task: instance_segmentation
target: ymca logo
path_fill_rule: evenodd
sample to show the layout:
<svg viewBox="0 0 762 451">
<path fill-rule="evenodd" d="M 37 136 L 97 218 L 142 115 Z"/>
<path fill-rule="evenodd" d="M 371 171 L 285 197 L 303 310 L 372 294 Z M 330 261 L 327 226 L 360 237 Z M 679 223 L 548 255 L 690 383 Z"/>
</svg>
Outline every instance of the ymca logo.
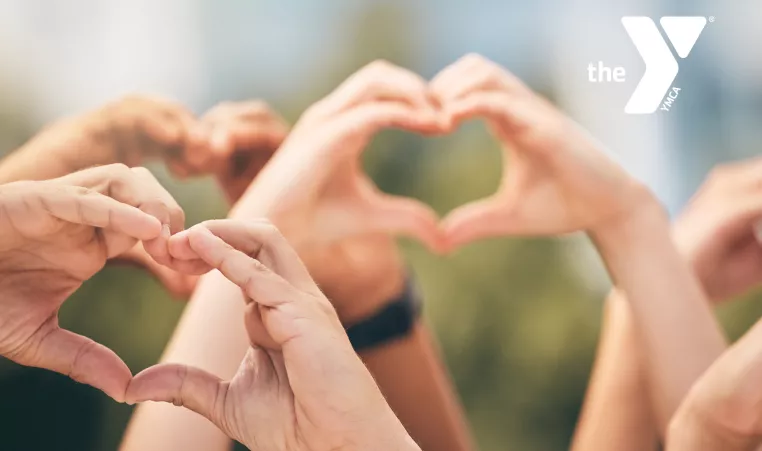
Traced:
<svg viewBox="0 0 762 451">
<path fill-rule="evenodd" d="M 647 69 L 625 107 L 625 114 L 650 114 L 658 109 L 668 111 L 679 94 L 680 88 L 671 86 L 679 71 L 678 61 L 652 19 L 648 17 L 627 16 L 622 18 L 622 24 L 644 62 Z M 661 17 L 660 25 L 678 57 L 684 59 L 689 55 L 707 23 L 707 18 L 702 16 L 690 17 Z M 599 62 L 596 68 L 591 62 L 588 67 L 588 79 L 592 82 L 614 81 L 623 83 L 626 71 L 622 67 L 610 68 Z M 708 22 L 713 22 L 714 17 L 710 17 Z"/>
</svg>

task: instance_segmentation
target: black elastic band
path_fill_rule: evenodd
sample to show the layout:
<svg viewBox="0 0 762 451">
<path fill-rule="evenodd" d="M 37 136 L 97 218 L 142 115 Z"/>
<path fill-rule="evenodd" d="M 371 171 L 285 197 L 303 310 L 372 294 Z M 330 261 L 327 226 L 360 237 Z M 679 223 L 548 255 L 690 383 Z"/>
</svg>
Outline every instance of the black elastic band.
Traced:
<svg viewBox="0 0 762 451">
<path fill-rule="evenodd" d="M 356 351 L 360 351 L 372 348 L 408 336 L 421 313 L 422 303 L 411 277 L 407 276 L 405 283 L 404 291 L 397 298 L 390 301 L 370 317 L 348 327 L 346 331 L 351 343 Z"/>
</svg>

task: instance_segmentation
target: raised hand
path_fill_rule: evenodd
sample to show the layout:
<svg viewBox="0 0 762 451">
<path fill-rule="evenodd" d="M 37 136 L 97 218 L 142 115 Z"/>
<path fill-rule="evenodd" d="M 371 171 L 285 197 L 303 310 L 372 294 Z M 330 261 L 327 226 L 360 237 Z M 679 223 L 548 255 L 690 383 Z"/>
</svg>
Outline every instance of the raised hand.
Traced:
<svg viewBox="0 0 762 451">
<path fill-rule="evenodd" d="M 206 167 L 208 171 L 214 174 L 231 204 L 236 202 L 286 138 L 289 128 L 285 120 L 261 100 L 240 102 L 227 102 L 219 104 L 206 113 L 200 120 L 199 127 L 194 130 L 193 141 L 194 145 L 190 148 L 188 157 L 197 166 Z"/>
<path fill-rule="evenodd" d="M 336 243 L 346 238 L 375 233 L 407 235 L 418 239 L 433 249 L 441 248 L 436 215 L 430 208 L 414 200 L 390 196 L 380 192 L 362 171 L 358 157 L 375 133 L 385 128 L 400 128 L 421 133 L 438 133 L 442 131 L 440 116 L 428 98 L 426 82 L 413 73 L 384 62 L 372 63 L 353 75 L 328 96 L 311 107 L 305 112 L 281 147 L 234 209 L 235 217 L 258 216 L 265 212 L 296 247 L 306 242 L 316 245 Z"/>
<path fill-rule="evenodd" d="M 762 193 L 759 188 L 762 181 L 762 160 L 755 159 L 720 166 L 714 169 L 703 185 L 673 225 L 673 237 L 679 249 L 701 281 L 710 299 L 716 302 L 726 301 L 747 291 L 762 282 L 762 247 L 760 243 L 760 226 L 762 219 Z"/>
<path fill-rule="evenodd" d="M 117 256 L 133 247 L 139 240 L 144 242 L 147 250 L 159 261 L 172 263 L 168 250 L 168 239 L 171 231 L 177 232 L 183 228 L 183 213 L 168 193 L 142 167 L 131 170 L 122 165 L 112 165 L 82 171 L 62 178 L 39 182 L 17 182 L 0 186 L 0 354 L 22 365 L 41 367 L 65 374 L 80 382 L 99 388 L 117 401 L 121 401 L 131 377 L 129 369 L 115 353 L 87 338 L 59 328 L 57 312 L 64 301 L 88 279 L 101 269 L 109 258 Z"/>
<path fill-rule="evenodd" d="M 506 70 L 480 56 L 470 54 L 438 74 L 430 85 L 431 93 L 441 104 L 453 126 L 463 120 L 482 117 L 487 119 L 495 135 L 503 145 L 507 155 L 502 183 L 497 193 L 490 198 L 458 208 L 445 219 L 444 226 L 452 248 L 477 239 L 508 234 L 529 235 L 549 235 L 591 229 L 613 220 L 645 191 L 619 167 L 604 155 L 600 145 L 576 124 L 534 93 Z"/>
<path fill-rule="evenodd" d="M 201 370 L 175 364 L 157 365 L 135 376 L 127 392 L 127 402 L 164 401 L 184 406 L 206 417 L 228 435 L 254 450 L 290 449 L 315 451 L 341 449 L 393 450 L 417 449 L 386 403 L 367 370 L 354 352 L 331 304 L 319 290 L 295 252 L 273 225 L 264 221 L 209 221 L 172 237 L 170 243 L 171 253 L 182 260 L 194 255 L 220 271 L 246 293 L 247 301 L 244 319 L 252 344 L 232 381 L 224 381 Z"/>
</svg>

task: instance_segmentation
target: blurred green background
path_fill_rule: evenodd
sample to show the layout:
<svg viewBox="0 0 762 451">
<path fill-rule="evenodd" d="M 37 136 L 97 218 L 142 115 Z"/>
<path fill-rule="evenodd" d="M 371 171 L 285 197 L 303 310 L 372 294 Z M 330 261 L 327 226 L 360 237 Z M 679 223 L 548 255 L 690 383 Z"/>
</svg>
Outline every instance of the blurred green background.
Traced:
<svg viewBox="0 0 762 451">
<path fill-rule="evenodd" d="M 566 450 L 576 423 L 593 359 L 608 282 L 598 256 L 585 237 L 572 236 L 553 239 L 504 238 L 473 244 L 449 257 L 435 257 L 415 242 L 401 242 L 402 249 L 418 277 L 426 299 L 426 317 L 436 333 L 481 450 Z M 306 108 L 367 62 L 380 58 L 433 74 L 426 66 L 427 50 L 414 45 L 427 22 L 407 2 L 357 2 L 351 20 L 329 22 L 342 29 L 324 29 L 324 34 L 338 33 L 345 44 L 341 51 L 323 49 L 291 88 L 272 91 L 260 80 L 225 84 L 242 77 L 210 70 L 214 87 L 190 102 L 199 114 L 218 101 L 262 97 L 293 123 Z M 99 392 L 58 375 L 0 360 L 0 450 L 116 450 L 132 408 L 114 403 Z M 469 123 L 451 137 L 430 139 L 392 131 L 380 133 L 364 156 L 367 169 L 384 191 L 420 198 L 442 214 L 463 203 L 490 194 L 497 186 L 502 166 L 502 153 L 481 123 Z M 171 299 L 159 284 L 138 269 L 109 267 L 90 281 L 66 303 L 61 313 L 61 325 L 112 347 L 136 372 L 156 362 L 182 313 L 183 302 Z M 53 113 L 42 114 L 30 105 L 31 88 L 15 79 L 5 79 L 0 71 L 0 148 L 8 153 L 29 138 Z M 189 225 L 210 218 L 224 217 L 227 209 L 217 185 L 211 180 L 172 181 L 160 165 L 152 168 L 186 210 Z M 678 167 L 688 173 L 681 190 L 691 192 L 714 161 L 750 153 L 751 149 L 730 145 L 717 149 L 696 149 L 692 165 Z M 724 307 L 720 315 L 734 338 L 756 321 L 762 311 L 756 295 Z M 532 71 L 531 66 L 522 73 L 527 82 L 554 100 L 558 94 L 546 76 Z M 501 53 L 499 46 L 492 49 L 504 64 L 526 67 L 526 61 L 514 61 L 511 52 Z M 242 2 L 219 2 L 226 11 L 236 11 Z M 465 33 L 480 34 L 480 23 L 471 21 Z M 311 22 L 306 12 L 295 11 L 302 24 Z M 287 41 L 270 53 L 289 52 Z M 553 1 L 537 2 L 541 11 L 547 11 Z M 256 35 L 257 31 L 239 27 L 236 32 Z M 236 40 L 224 45 L 235 55 Z M 444 8 L 454 18 L 459 10 Z M 514 1 L 515 10 L 529 14 Z M 492 10 L 486 8 L 480 17 L 488 17 Z M 674 201 L 674 205 L 684 202 L 686 194 Z M 209 56 L 205 64 L 214 65 L 215 58 Z M 426 11 L 437 11 L 431 1 Z"/>
</svg>

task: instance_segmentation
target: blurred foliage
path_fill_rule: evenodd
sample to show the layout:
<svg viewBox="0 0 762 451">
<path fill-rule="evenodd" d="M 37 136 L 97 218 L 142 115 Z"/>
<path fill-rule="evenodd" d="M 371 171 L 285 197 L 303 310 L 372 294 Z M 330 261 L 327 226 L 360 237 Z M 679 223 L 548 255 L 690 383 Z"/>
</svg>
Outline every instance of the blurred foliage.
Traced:
<svg viewBox="0 0 762 451">
<path fill-rule="evenodd" d="M 586 387 L 599 330 L 601 304 L 607 285 L 605 274 L 590 244 L 580 236 L 554 239 L 500 239 L 474 244 L 448 257 L 433 256 L 415 242 L 401 243 L 409 263 L 417 274 L 426 299 L 426 316 L 436 333 L 481 450 L 560 450 L 568 447 Z M 0 450 L 116 450 L 132 408 L 114 403 L 98 391 L 45 371 L 20 367 L 0 359 Z M 364 156 L 365 167 L 384 191 L 419 198 L 443 214 L 464 203 L 490 194 L 497 186 L 504 161 L 499 148 L 479 123 L 468 123 L 455 135 L 443 138 L 425 138 L 397 131 L 381 132 Z M 96 339 L 115 350 L 135 373 L 157 361 L 182 311 L 183 303 L 170 299 L 160 285 L 138 269 L 109 267 L 83 286 L 63 307 L 61 325 Z M 291 119 L 362 65 L 380 56 L 415 70 L 416 53 L 406 37 L 406 9 L 379 2 L 369 6 L 356 23 L 346 25 L 356 49 L 313 71 L 303 91 L 286 98 L 268 99 Z M 188 224 L 226 215 L 226 208 L 219 190 L 210 179 L 179 183 L 171 180 L 160 166 L 154 170 L 188 212 Z M 3 151 L 13 149 L 32 133 L 31 121 L 24 117 L 23 92 L 0 86 L 0 143 Z M 750 295 L 743 301 L 721 308 L 721 317 L 735 339 L 762 314 L 759 296 Z"/>
</svg>

